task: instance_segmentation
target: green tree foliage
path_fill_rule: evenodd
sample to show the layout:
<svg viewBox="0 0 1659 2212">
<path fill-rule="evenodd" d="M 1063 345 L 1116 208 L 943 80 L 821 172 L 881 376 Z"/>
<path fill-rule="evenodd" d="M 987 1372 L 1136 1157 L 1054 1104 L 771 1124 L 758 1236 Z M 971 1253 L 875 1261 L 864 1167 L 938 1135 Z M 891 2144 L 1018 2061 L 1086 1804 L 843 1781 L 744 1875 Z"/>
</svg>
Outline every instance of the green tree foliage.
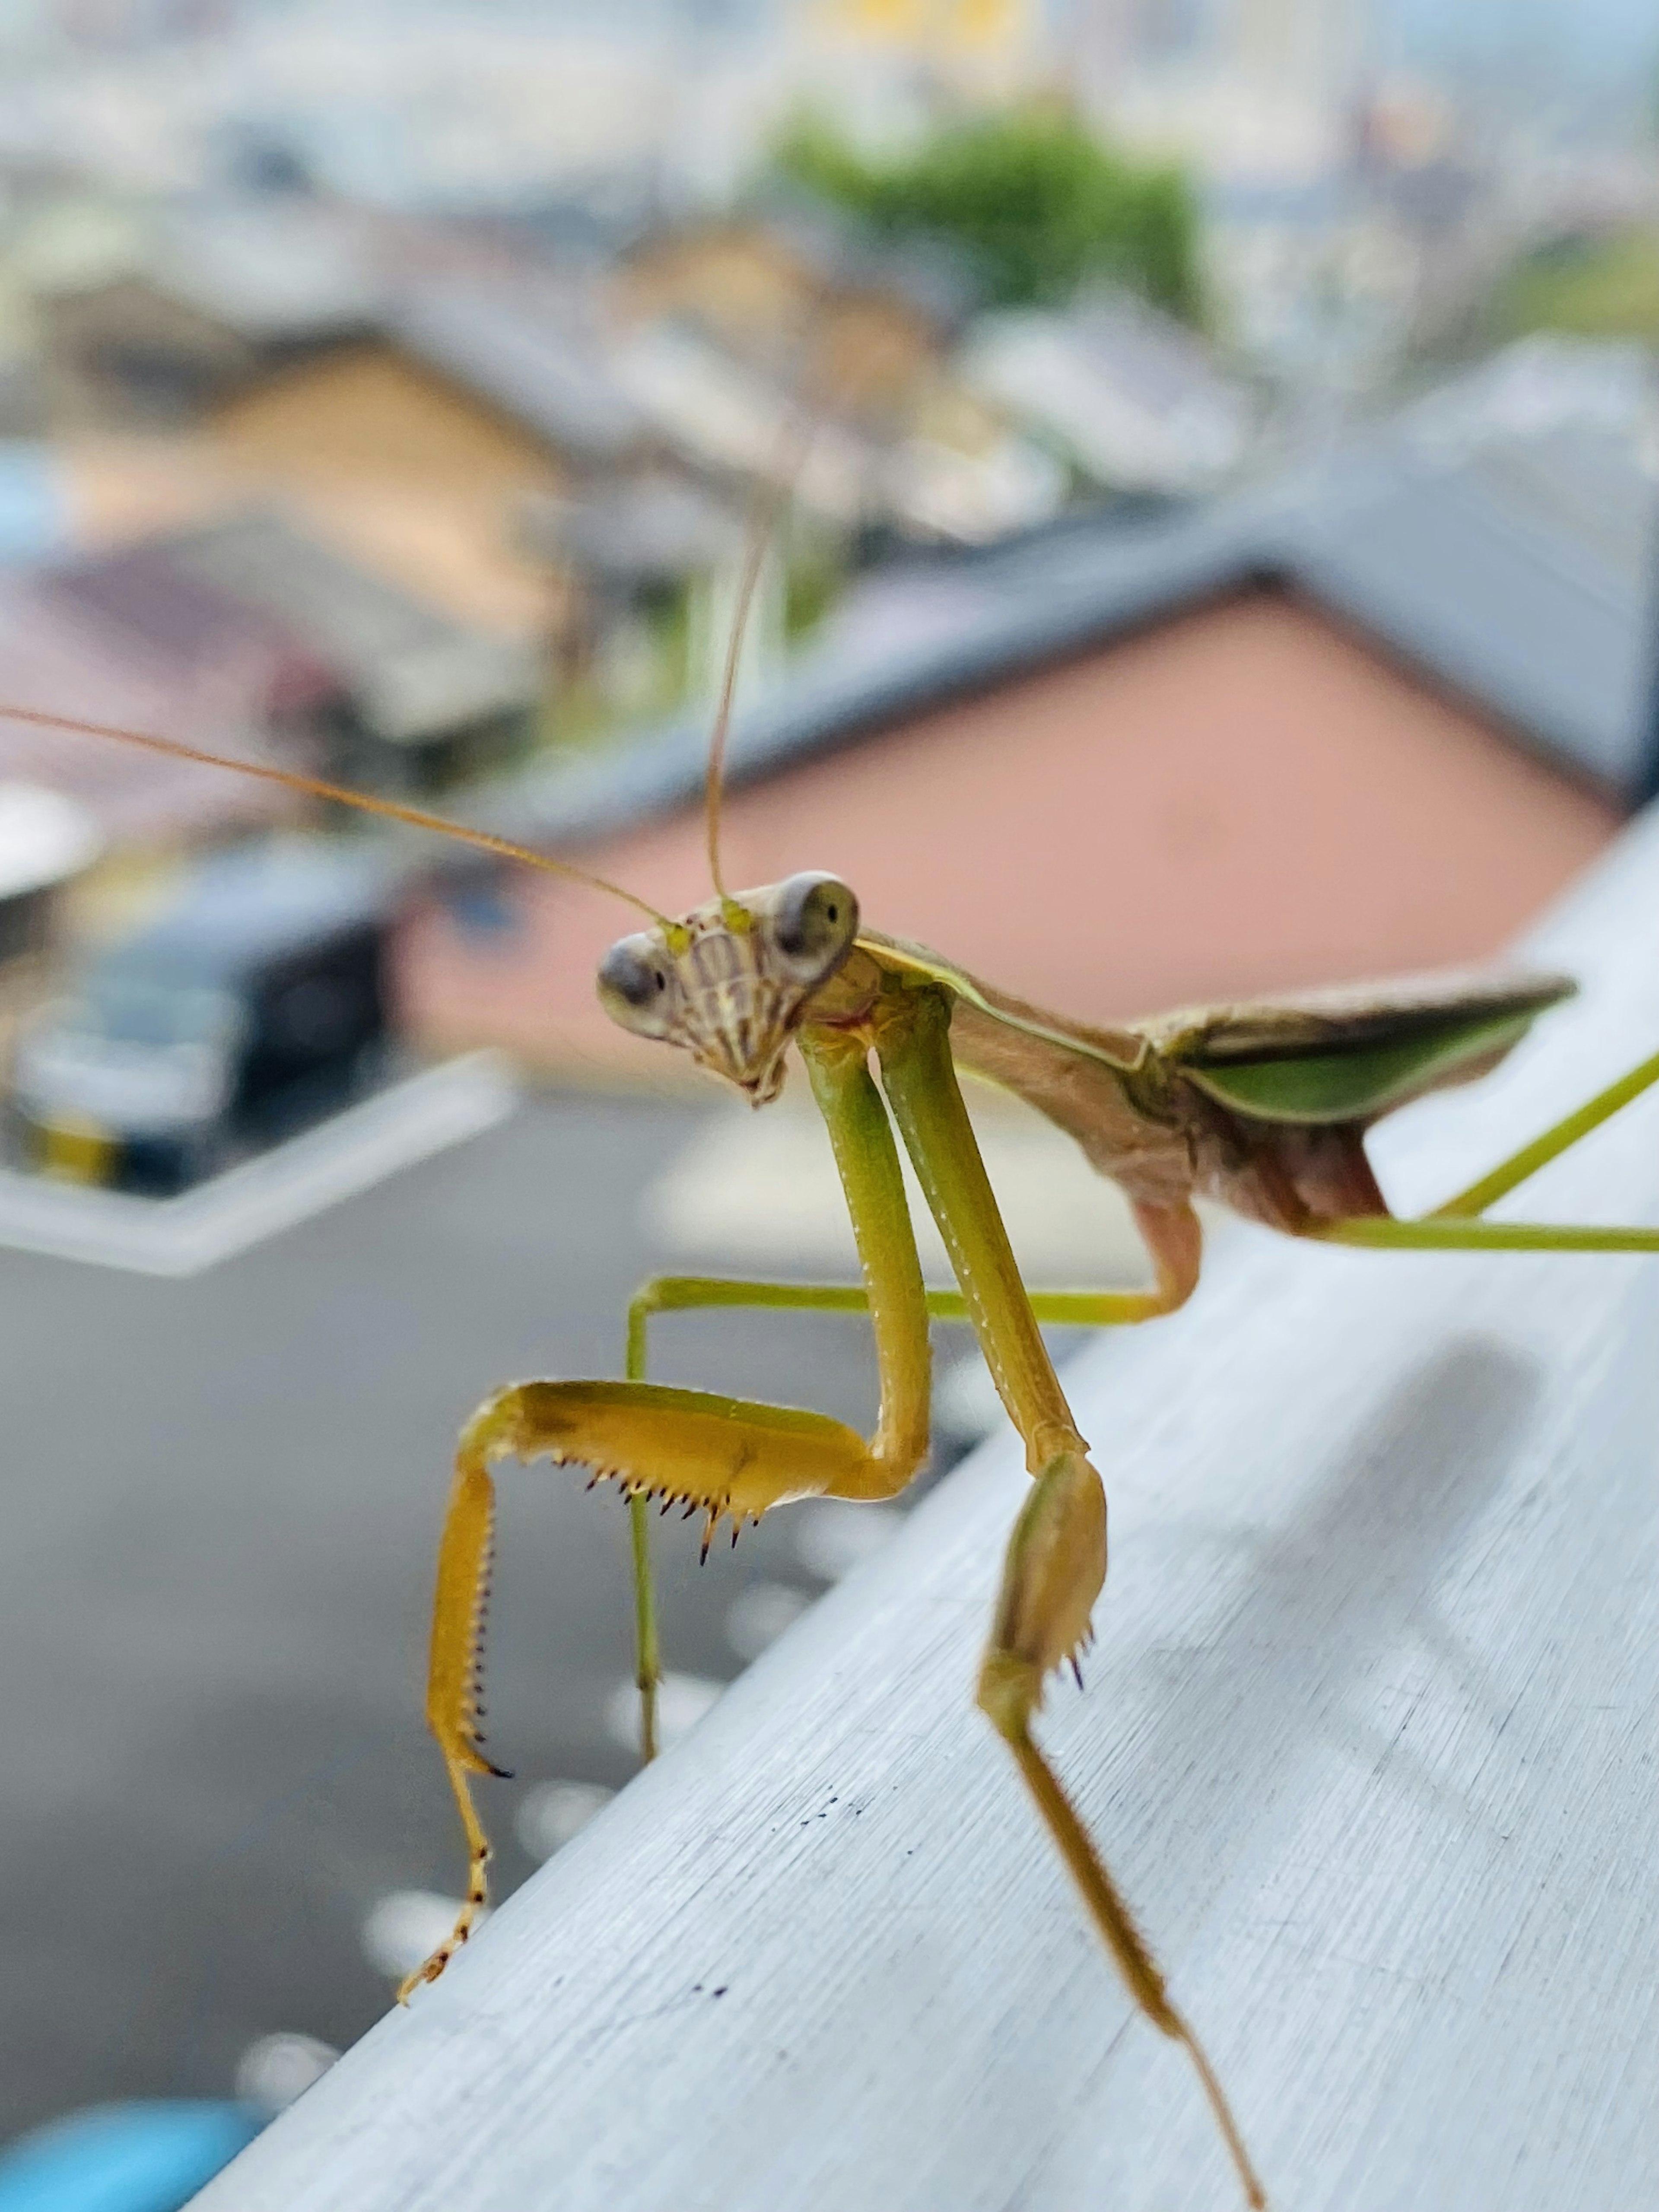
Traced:
<svg viewBox="0 0 1659 2212">
<path fill-rule="evenodd" d="M 1063 301 L 1085 278 L 1120 281 L 1168 311 L 1194 321 L 1199 319 L 1198 212 L 1188 181 L 1176 167 L 1133 162 L 1107 149 L 1073 115 L 1043 108 L 983 116 L 945 125 L 907 154 L 886 159 L 866 156 L 822 118 L 804 118 L 788 130 L 774 153 L 778 172 L 814 195 L 847 210 L 887 237 L 935 236 L 954 242 L 970 252 L 994 305 Z"/>
</svg>

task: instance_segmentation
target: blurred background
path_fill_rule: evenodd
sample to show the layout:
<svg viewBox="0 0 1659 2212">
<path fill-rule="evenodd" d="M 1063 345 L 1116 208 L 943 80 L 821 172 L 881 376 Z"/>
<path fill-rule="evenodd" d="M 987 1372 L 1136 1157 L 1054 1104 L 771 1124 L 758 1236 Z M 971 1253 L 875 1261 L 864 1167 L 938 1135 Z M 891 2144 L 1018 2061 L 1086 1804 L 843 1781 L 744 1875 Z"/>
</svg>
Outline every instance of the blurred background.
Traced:
<svg viewBox="0 0 1659 2212">
<path fill-rule="evenodd" d="M 1079 1018 L 1495 955 L 1659 784 L 1652 569 L 1659 447 L 1659 21 L 1635 0 L 6 0 L 0 7 L 0 702 L 142 730 L 403 799 L 580 860 L 672 912 L 708 896 L 697 798 L 754 503 L 790 477 L 743 653 L 726 845 L 735 883 L 834 867 L 878 924 Z M 509 1376 L 619 1372 L 627 1295 L 662 1267 L 846 1277 L 854 1265 L 823 1138 L 792 1095 L 759 1122 L 599 1017 L 592 969 L 630 918 L 612 901 L 240 778 L 51 727 L 0 720 L 0 1352 L 8 1446 L 0 1583 L 1 2204 L 62 2205 L 100 2159 L 138 2157 L 163 2212 L 363 2031 L 449 1920 L 462 1869 L 452 1810 L 421 1720 L 423 1629 L 450 1437 L 478 1397 Z M 488 1789 L 506 1890 L 565 1843 L 634 1770 L 624 1514 L 544 1467 L 507 1480 L 491 1668 L 492 1750 L 520 1778 Z M 665 1732 L 679 1733 L 904 1510 L 820 1506 L 785 1514 L 699 1572 L 692 1535 L 665 1523 Z M 1048 1283 L 1134 1280 L 1139 1262 L 1118 1204 L 1042 1125 L 974 1102 L 1026 1273 Z M 660 1324 L 655 1372 L 870 1419 L 873 1371 L 854 1324 L 718 1315 Z M 975 1356 L 940 1337 L 934 1476 L 998 1418 Z"/>
</svg>

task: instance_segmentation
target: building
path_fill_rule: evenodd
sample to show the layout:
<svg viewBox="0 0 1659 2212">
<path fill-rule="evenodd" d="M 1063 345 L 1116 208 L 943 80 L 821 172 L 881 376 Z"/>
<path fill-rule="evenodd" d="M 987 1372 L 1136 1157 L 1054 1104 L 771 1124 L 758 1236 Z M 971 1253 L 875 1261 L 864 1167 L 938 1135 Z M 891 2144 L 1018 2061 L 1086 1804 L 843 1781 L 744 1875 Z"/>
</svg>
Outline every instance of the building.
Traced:
<svg viewBox="0 0 1659 2212">
<path fill-rule="evenodd" d="M 793 477 L 796 506 L 824 540 L 842 544 L 874 522 L 909 536 L 975 544 L 1048 520 L 1066 497 L 1067 465 L 953 373 L 950 351 L 973 297 L 962 265 L 947 251 L 876 244 L 830 210 L 791 202 L 740 216 L 663 224 L 613 250 L 550 249 L 527 232 L 400 219 L 279 195 L 181 206 L 118 264 L 46 286 L 39 302 L 48 418 L 59 435 L 69 499 L 84 543 L 107 544 L 181 528 L 251 501 L 279 501 L 321 537 L 467 622 L 544 644 L 578 665 L 605 601 L 533 523 L 552 507 L 630 505 L 678 477 L 683 499 L 746 507 L 756 477 Z M 802 447 L 802 393 L 810 394 L 817 427 Z"/>
<path fill-rule="evenodd" d="M 47 285 L 40 295 L 52 419 L 59 428 L 85 423 L 156 428 L 191 421 L 204 407 L 255 378 L 368 331 L 382 306 L 384 289 L 364 239 L 325 209 L 281 198 L 176 210 L 144 251 L 92 280 Z"/>
<path fill-rule="evenodd" d="M 984 316 L 971 331 L 957 366 L 965 384 L 1005 410 L 1012 420 L 1041 437 L 1079 477 L 1103 489 L 1181 495 L 1209 491 L 1238 474 L 1250 453 L 1260 410 L 1250 392 L 1218 368 L 1212 350 L 1193 331 L 1121 290 L 1079 301 L 1066 311 L 1012 310 Z"/>
<path fill-rule="evenodd" d="M 514 758 L 530 740 L 544 682 L 536 657 L 508 641 L 467 628 L 314 541 L 276 512 L 258 509 L 91 558 L 0 579 L 0 702 L 168 736 L 206 748 L 318 772 L 371 789 L 425 793 Z M 199 842 L 237 827 L 291 815 L 301 802 L 259 783 L 104 742 L 0 720 L 0 775 L 53 782 L 87 805 L 112 848 Z"/>
<path fill-rule="evenodd" d="M 1600 849 L 1650 778 L 1652 639 L 1644 544 L 1655 522 L 1653 487 L 1625 447 L 1571 423 L 1528 437 L 1436 451 L 1413 432 L 1382 436 L 1308 475 L 1180 517 L 1132 524 L 1077 521 L 1014 547 L 910 572 L 850 607 L 812 665 L 759 704 L 736 732 L 724 837 L 729 880 L 742 885 L 812 866 L 844 872 L 877 927 L 934 944 L 1002 986 L 1082 1018 L 1491 957 Z M 663 1079 L 679 1071 L 608 1026 L 592 1002 L 592 973 L 606 942 L 635 925 L 611 901 L 528 872 L 504 877 L 494 907 L 435 899 L 411 922 L 404 949 L 404 1000 L 416 1028 L 447 1042 L 491 1036 L 562 1072 Z M 672 912 L 708 896 L 699 799 L 705 736 L 685 726 L 591 767 L 527 780 L 500 825 L 551 845 Z"/>
<path fill-rule="evenodd" d="M 40 301 L 50 419 L 63 438 L 76 508 L 90 538 L 109 541 L 187 524 L 241 501 L 280 499 L 341 547 L 470 620 L 521 636 L 544 633 L 555 617 L 545 572 L 516 545 L 520 501 L 557 492 L 586 467 L 611 465 L 635 420 L 591 361 L 591 286 L 540 279 L 519 252 L 462 228 L 403 223 L 289 197 L 191 205 L 170 213 L 155 239 L 93 280 L 47 286 Z"/>
<path fill-rule="evenodd" d="M 274 730 L 295 734 L 302 750 L 334 779 L 383 792 L 430 793 L 509 762 L 531 743 L 544 685 L 535 653 L 514 641 L 465 624 L 317 541 L 273 508 L 258 508 L 89 562 L 56 580 L 85 604 L 129 610 L 134 629 L 154 640 L 189 623 L 191 649 L 199 659 L 246 652 L 246 639 L 260 639 L 271 657 L 268 715 Z"/>
<path fill-rule="evenodd" d="M 625 329 L 667 322 L 697 329 L 734 359 L 823 392 L 827 405 L 872 420 L 903 421 L 914 407 L 915 392 L 936 371 L 944 346 L 975 303 L 974 276 L 963 257 L 946 247 L 876 240 L 842 211 L 801 195 L 779 193 L 762 211 L 658 228 L 634 245 L 619 265 L 614 289 L 618 320 Z"/>
<path fill-rule="evenodd" d="M 156 732 L 209 748 L 260 758 L 269 743 L 265 701 L 271 665 L 256 641 L 226 661 L 206 662 L 163 648 L 47 586 L 40 576 L 0 574 L 0 703 L 120 727 Z M 0 781 L 48 787 L 83 808 L 111 855 L 151 854 L 292 817 L 297 804 L 281 789 L 185 762 L 164 760 L 120 744 L 13 721 L 0 709 Z"/>
</svg>

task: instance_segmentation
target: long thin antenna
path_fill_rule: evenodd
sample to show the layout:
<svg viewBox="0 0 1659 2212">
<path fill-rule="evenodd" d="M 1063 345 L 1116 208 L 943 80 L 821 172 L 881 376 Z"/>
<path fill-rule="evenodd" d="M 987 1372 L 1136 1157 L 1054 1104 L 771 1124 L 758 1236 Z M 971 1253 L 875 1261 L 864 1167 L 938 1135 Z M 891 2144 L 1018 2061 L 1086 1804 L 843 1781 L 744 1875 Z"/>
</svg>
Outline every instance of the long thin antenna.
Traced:
<svg viewBox="0 0 1659 2212">
<path fill-rule="evenodd" d="M 665 928 L 673 927 L 669 919 L 637 896 L 598 875 L 518 843 L 395 801 L 378 798 L 307 775 L 208 751 L 158 735 L 1 703 L 0 719 L 125 742 L 169 757 L 227 769 L 447 836 L 492 854 L 585 884 L 624 901 Z"/>
<path fill-rule="evenodd" d="M 778 515 L 790 489 L 787 483 L 757 502 L 748 530 L 744 559 L 733 611 L 708 757 L 705 794 L 707 853 L 714 889 L 723 902 L 728 896 L 721 869 L 720 849 L 722 796 L 728 736 L 739 671 L 751 610 Z"/>
<path fill-rule="evenodd" d="M 821 402 L 808 391 L 785 422 L 769 484 L 763 481 L 751 509 L 744 554 L 709 744 L 705 788 L 707 852 L 713 887 L 723 903 L 729 902 L 720 855 L 720 819 L 728 738 L 742 656 L 755 597 L 778 520 L 791 499 L 817 426 Z M 810 339 L 816 318 L 806 333 Z"/>
</svg>

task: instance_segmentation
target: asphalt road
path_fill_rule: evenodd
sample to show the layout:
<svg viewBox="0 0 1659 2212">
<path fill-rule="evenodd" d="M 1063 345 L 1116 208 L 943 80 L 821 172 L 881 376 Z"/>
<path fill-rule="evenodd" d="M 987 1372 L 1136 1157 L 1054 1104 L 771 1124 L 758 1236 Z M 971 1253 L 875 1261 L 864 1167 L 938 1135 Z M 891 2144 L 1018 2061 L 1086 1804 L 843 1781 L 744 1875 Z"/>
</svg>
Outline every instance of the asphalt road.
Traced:
<svg viewBox="0 0 1659 2212">
<path fill-rule="evenodd" d="M 453 1810 L 421 1717 L 424 1627 L 451 1437 L 489 1386 L 523 1375 L 619 1374 L 625 1297 L 657 1261 L 639 1222 L 639 1192 L 698 1122 L 695 1107 L 570 1097 L 531 1101 L 513 1121 L 200 1276 L 173 1282 L 0 1251 L 0 1361 L 7 1441 L 0 1578 L 0 2136 L 76 2105 L 120 2094 L 226 2094 L 249 2044 L 284 2030 L 345 2045 L 389 2001 L 361 1949 L 365 1916 L 391 1892 L 458 1889 L 462 1869 Z M 485 1787 L 506 1888 L 531 1869 L 511 1831 L 514 1794 L 550 1776 L 620 1785 L 632 1762 L 605 1729 L 605 1703 L 632 1669 L 623 1508 L 544 1465 L 506 1480 L 490 1669 L 491 1747 L 522 1778 Z M 875 1389 L 860 1323 L 715 1315 L 662 1323 L 659 1374 L 868 1419 Z M 759 1578 L 812 1590 L 782 1514 L 699 1571 L 692 1528 L 660 1524 L 667 1663 L 716 1680 L 740 1668 L 724 1624 L 737 1591 Z"/>
</svg>

